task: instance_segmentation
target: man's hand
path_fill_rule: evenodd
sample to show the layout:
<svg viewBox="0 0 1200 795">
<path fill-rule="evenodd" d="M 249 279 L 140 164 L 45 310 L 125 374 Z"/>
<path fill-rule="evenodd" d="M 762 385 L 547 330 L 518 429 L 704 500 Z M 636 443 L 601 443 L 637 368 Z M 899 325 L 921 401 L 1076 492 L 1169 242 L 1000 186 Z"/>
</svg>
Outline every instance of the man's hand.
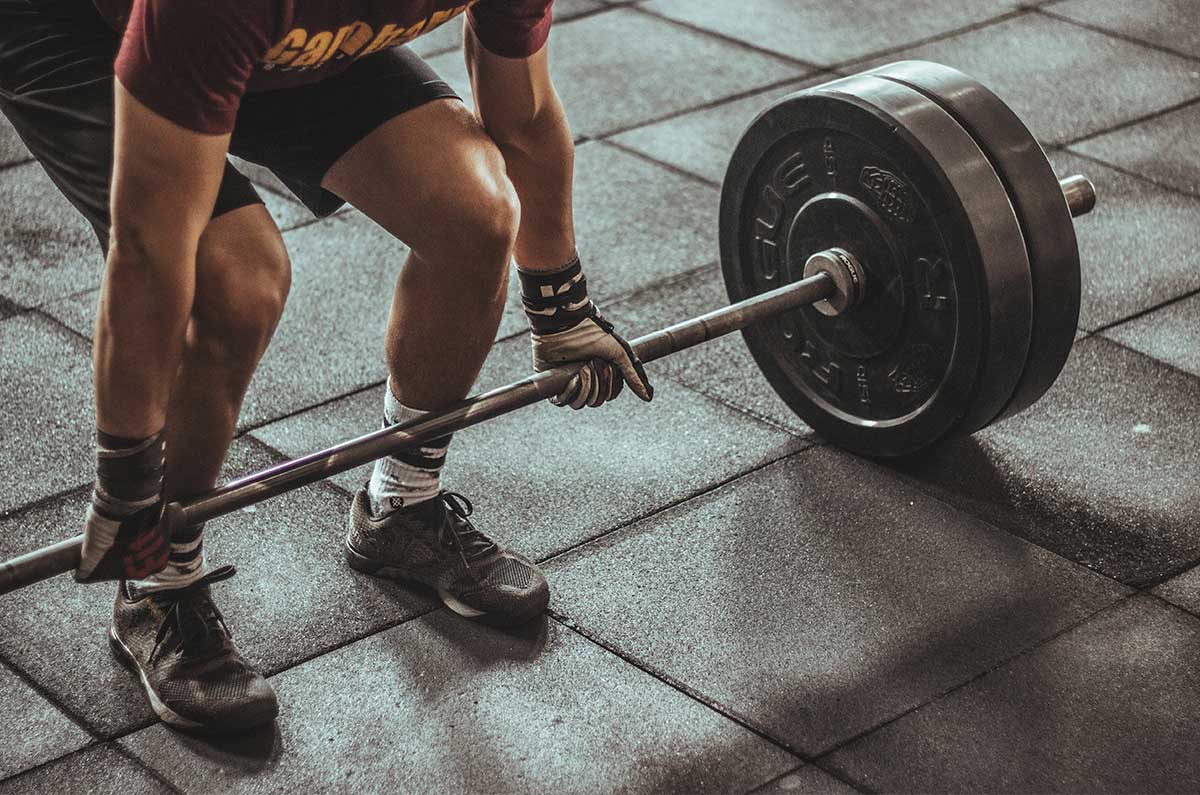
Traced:
<svg viewBox="0 0 1200 795">
<path fill-rule="evenodd" d="M 81 562 L 74 576 L 78 582 L 124 579 L 142 579 L 163 569 L 169 562 L 170 540 L 169 529 L 162 520 L 165 464 L 165 442 L 163 432 L 141 440 L 118 437 L 97 431 L 97 479 L 86 518 Z"/>
<path fill-rule="evenodd" d="M 167 530 L 162 520 L 163 502 L 157 498 L 151 503 L 122 518 L 118 518 L 107 512 L 114 507 L 97 491 L 87 514 L 81 563 L 75 574 L 75 580 L 82 583 L 126 579 L 144 579 L 162 570 L 169 562 L 169 539 Z"/>
<path fill-rule="evenodd" d="M 533 363 L 536 371 L 544 371 L 569 362 L 586 362 L 583 368 L 551 402 L 577 409 L 587 406 L 598 406 L 616 397 L 625 383 L 643 400 L 650 401 L 654 393 L 642 364 L 629 344 L 600 313 L 587 294 L 587 283 L 577 256 L 566 265 L 553 271 L 533 271 L 519 268 L 523 304 L 532 327 Z"/>
<path fill-rule="evenodd" d="M 645 402 L 653 398 L 653 388 L 647 378 L 642 364 L 628 343 L 592 305 L 593 314 L 566 331 L 546 334 L 532 333 L 534 369 L 540 372 L 568 362 L 583 361 L 587 362 L 562 392 L 550 401 L 556 405 L 569 405 L 576 410 L 585 406 L 596 407 L 617 397 L 625 383 Z"/>
</svg>

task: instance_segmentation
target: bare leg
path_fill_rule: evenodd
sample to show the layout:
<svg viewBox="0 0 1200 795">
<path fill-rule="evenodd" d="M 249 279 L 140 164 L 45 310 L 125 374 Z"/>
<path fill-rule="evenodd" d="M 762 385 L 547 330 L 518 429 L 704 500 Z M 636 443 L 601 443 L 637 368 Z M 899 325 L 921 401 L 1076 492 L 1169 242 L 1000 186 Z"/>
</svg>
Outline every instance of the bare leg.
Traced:
<svg viewBox="0 0 1200 795">
<path fill-rule="evenodd" d="M 348 151 L 327 174 L 323 185 L 349 201 L 413 249 L 396 284 L 385 347 L 394 390 L 406 406 L 429 410 L 443 407 L 467 395 L 492 344 L 505 299 L 508 267 L 517 233 L 519 205 L 498 149 L 461 102 L 451 99 L 434 101 L 391 120 Z"/>
<path fill-rule="evenodd" d="M 241 404 L 252 375 L 278 323 L 290 284 L 290 269 L 282 238 L 264 206 L 252 205 L 224 214 L 211 221 L 200 239 L 197 260 L 196 295 L 188 328 L 183 361 L 171 393 L 167 421 L 168 466 L 166 471 L 165 498 L 176 499 L 210 488 L 215 482 L 237 422 Z"/>
</svg>

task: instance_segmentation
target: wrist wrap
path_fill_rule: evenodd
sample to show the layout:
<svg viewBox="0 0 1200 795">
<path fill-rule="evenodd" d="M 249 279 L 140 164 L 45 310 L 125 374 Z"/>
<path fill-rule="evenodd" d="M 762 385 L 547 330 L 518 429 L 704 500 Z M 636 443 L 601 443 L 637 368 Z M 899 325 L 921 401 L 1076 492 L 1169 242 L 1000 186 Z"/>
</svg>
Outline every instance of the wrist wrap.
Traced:
<svg viewBox="0 0 1200 795">
<path fill-rule="evenodd" d="M 521 284 L 522 302 L 534 333 L 539 334 L 557 333 L 571 328 L 595 313 L 595 308 L 587 293 L 587 284 L 579 258 L 575 257 L 561 269 L 550 272 L 528 271 L 518 268 L 518 274 Z"/>
</svg>

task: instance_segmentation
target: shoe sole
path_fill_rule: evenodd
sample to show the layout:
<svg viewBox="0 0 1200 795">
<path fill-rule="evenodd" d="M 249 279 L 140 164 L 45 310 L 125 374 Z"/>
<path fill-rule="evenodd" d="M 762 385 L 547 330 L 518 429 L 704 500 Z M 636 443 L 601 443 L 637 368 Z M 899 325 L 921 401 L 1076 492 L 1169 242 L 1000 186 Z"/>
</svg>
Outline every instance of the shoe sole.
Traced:
<svg viewBox="0 0 1200 795">
<path fill-rule="evenodd" d="M 496 626 L 513 627 L 527 623 L 545 612 L 546 606 L 515 615 L 503 616 L 488 613 L 467 605 L 444 589 L 434 589 L 425 583 L 410 577 L 396 567 L 365 556 L 355 550 L 347 540 L 344 545 L 348 565 L 355 570 L 374 576 L 436 591 L 442 602 L 456 614 L 488 624 Z"/>
<path fill-rule="evenodd" d="M 108 634 L 110 646 L 114 654 L 123 665 L 133 671 L 138 677 L 153 711 L 165 723 L 175 728 L 193 733 L 206 734 L 236 734 L 256 728 L 274 720 L 275 715 L 242 725 L 235 729 L 223 730 L 216 729 L 206 724 L 181 716 L 164 703 L 150 684 L 142 668 L 131 651 L 117 635 L 114 628 L 110 626 Z"/>
</svg>

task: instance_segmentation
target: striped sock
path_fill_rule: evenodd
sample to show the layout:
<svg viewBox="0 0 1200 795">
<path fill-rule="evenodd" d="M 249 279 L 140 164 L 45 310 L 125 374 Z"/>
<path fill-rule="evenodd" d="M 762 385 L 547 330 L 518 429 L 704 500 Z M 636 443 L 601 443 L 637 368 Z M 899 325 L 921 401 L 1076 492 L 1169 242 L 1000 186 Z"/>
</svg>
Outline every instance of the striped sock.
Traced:
<svg viewBox="0 0 1200 795">
<path fill-rule="evenodd" d="M 440 492 L 440 474 L 452 435 L 446 435 L 420 447 L 411 449 L 376 461 L 368 489 L 370 508 L 373 515 L 380 517 L 401 507 L 408 507 L 429 500 Z M 390 378 L 385 397 L 384 427 L 404 423 L 422 417 L 428 412 L 404 406 L 393 394 Z"/>
</svg>

